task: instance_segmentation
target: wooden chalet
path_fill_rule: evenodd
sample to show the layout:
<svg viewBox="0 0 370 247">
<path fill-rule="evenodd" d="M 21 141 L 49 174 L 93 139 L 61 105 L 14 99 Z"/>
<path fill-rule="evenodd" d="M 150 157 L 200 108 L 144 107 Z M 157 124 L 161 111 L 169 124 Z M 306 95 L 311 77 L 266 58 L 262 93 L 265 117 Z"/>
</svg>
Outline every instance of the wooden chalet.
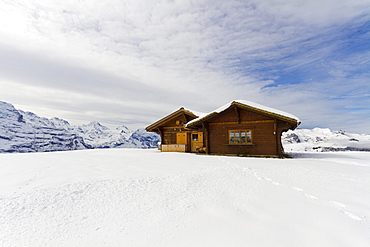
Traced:
<svg viewBox="0 0 370 247">
<path fill-rule="evenodd" d="M 147 131 L 158 133 L 161 137 L 162 142 L 160 148 L 164 152 L 204 152 L 208 154 L 234 154 L 258 156 L 283 156 L 283 148 L 281 142 L 281 134 L 289 129 L 294 130 L 300 123 L 299 119 L 291 114 L 257 104 L 252 102 L 241 100 L 237 100 L 225 105 L 210 113 L 206 114 L 197 114 L 189 110 L 182 108 L 157 121 L 146 128 Z"/>
</svg>

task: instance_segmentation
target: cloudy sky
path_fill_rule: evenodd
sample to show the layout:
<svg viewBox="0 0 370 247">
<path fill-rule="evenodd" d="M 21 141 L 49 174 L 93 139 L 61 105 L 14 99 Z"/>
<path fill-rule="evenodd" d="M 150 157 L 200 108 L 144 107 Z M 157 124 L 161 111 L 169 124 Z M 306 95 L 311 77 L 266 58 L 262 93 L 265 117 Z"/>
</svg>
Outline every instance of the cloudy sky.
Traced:
<svg viewBox="0 0 370 247">
<path fill-rule="evenodd" d="M 370 134 L 370 0 L 174 0 L 0 0 L 0 100 L 12 103 L 16 108 L 32 112 L 45 117 L 60 117 L 74 124 L 81 124 L 96 120 L 110 127 L 124 124 L 132 128 L 144 127 L 182 106 L 199 111 L 209 112 L 234 99 L 244 99 L 292 113 L 302 120 L 301 128 L 325 127 L 352 132 Z"/>
</svg>

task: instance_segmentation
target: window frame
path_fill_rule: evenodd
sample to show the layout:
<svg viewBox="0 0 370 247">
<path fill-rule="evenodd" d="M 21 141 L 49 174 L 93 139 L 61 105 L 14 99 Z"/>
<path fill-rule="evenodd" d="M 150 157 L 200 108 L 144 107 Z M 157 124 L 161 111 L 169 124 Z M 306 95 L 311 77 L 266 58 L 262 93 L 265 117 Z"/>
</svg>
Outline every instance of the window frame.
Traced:
<svg viewBox="0 0 370 247">
<path fill-rule="evenodd" d="M 249 145 L 253 144 L 253 131 L 250 129 L 230 129 L 232 130 L 228 130 L 228 144 L 231 145 Z M 242 143 L 243 138 L 242 134 L 244 131 L 244 137 L 245 141 L 243 142 Z M 250 134 L 248 135 L 247 133 L 249 132 Z M 236 141 L 239 140 L 239 142 Z M 232 136 L 233 133 L 233 138 Z"/>
<path fill-rule="evenodd" d="M 191 136 L 191 140 L 194 142 L 198 142 L 199 140 L 199 133 L 192 133 Z"/>
</svg>

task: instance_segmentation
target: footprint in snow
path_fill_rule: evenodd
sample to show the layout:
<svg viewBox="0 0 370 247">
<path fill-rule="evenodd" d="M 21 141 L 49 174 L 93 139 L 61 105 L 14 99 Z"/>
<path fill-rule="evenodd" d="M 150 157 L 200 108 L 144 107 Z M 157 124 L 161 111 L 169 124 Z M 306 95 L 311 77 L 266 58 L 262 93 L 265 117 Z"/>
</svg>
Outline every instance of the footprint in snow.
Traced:
<svg viewBox="0 0 370 247">
<path fill-rule="evenodd" d="M 254 175 L 258 180 L 267 181 L 273 184 L 278 186 L 279 185 L 281 184 L 277 182 L 276 182 L 269 178 L 257 176 L 259 175 L 256 173 L 254 173 Z"/>
<path fill-rule="evenodd" d="M 349 217 L 355 220 L 360 221 L 364 220 L 364 217 L 362 217 L 349 211 L 344 209 L 348 207 L 347 206 L 341 203 L 335 201 L 331 201 L 331 205 L 332 204 L 339 209 L 339 211 L 343 213 Z"/>
<path fill-rule="evenodd" d="M 318 199 L 318 198 L 312 195 L 308 194 L 305 193 L 304 195 L 309 198 L 312 199 Z"/>
<path fill-rule="evenodd" d="M 311 199 L 317 199 L 319 198 L 313 195 L 308 194 L 303 192 L 303 189 L 296 187 L 292 186 L 291 188 L 299 192 L 301 192 L 307 197 Z"/>
<path fill-rule="evenodd" d="M 332 204 L 341 208 L 345 208 L 347 206 L 343 204 L 335 201 L 331 201 Z"/>
<path fill-rule="evenodd" d="M 301 192 L 303 191 L 303 189 L 296 187 L 292 187 L 293 189 L 298 191 Z"/>
</svg>

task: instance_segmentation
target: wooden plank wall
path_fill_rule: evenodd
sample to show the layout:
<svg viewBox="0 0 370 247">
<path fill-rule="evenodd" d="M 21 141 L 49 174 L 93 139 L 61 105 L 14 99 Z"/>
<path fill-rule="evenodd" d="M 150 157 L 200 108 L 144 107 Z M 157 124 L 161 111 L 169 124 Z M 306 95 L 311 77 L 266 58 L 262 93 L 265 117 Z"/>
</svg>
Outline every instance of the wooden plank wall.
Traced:
<svg viewBox="0 0 370 247">
<path fill-rule="evenodd" d="M 234 154 L 245 151 L 252 155 L 280 155 L 278 151 L 277 133 L 274 133 L 275 128 L 275 119 L 242 109 L 237 112 L 234 108 L 231 108 L 222 114 L 220 114 L 218 118 L 209 123 L 209 137 L 210 143 L 209 152 L 216 154 Z M 228 130 L 242 130 L 244 129 L 252 131 L 252 144 L 237 145 L 233 144 L 229 144 Z"/>
<path fill-rule="evenodd" d="M 163 152 L 186 152 L 187 148 L 187 145 L 185 144 L 173 144 L 169 145 L 162 145 L 161 150 Z"/>
</svg>

